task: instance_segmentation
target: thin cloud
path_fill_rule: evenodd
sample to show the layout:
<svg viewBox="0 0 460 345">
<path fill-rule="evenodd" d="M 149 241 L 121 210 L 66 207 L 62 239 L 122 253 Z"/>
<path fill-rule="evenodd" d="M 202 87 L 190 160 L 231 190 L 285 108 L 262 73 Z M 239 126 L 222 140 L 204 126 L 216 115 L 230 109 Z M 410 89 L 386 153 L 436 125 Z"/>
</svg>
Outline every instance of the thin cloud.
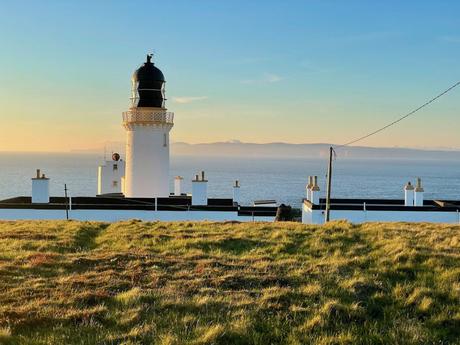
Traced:
<svg viewBox="0 0 460 345">
<path fill-rule="evenodd" d="M 264 84 L 275 83 L 280 81 L 284 79 L 283 78 L 276 74 L 270 73 L 265 73 L 261 78 L 257 79 L 250 79 L 241 81 L 242 84 Z"/>
<path fill-rule="evenodd" d="M 234 59 L 226 62 L 229 64 L 237 65 L 241 65 L 254 64 L 268 61 L 272 60 L 272 58 L 266 57 L 241 57 L 243 58 Z"/>
<path fill-rule="evenodd" d="M 393 38 L 399 35 L 399 33 L 391 31 L 378 31 L 376 32 L 364 32 L 352 35 L 347 36 L 346 35 L 345 40 L 350 41 L 356 41 L 360 42 L 367 41 L 372 41 L 383 40 Z"/>
<path fill-rule="evenodd" d="M 460 43 L 460 36 L 443 36 L 439 38 L 441 39 L 440 40 L 444 42 L 453 43 Z"/>
<path fill-rule="evenodd" d="M 282 79 L 281 77 L 275 74 L 266 74 L 264 78 L 264 82 L 265 81 L 269 83 L 273 83 L 281 81 Z"/>
<path fill-rule="evenodd" d="M 299 65 L 306 71 L 310 73 L 325 73 L 330 72 L 330 70 L 325 68 L 323 68 L 312 62 L 311 60 L 305 59 L 306 60 L 302 60 Z"/>
<path fill-rule="evenodd" d="M 184 104 L 190 103 L 193 102 L 200 101 L 208 99 L 208 97 L 206 96 L 179 96 L 177 97 L 172 97 L 172 98 L 175 103 Z"/>
</svg>

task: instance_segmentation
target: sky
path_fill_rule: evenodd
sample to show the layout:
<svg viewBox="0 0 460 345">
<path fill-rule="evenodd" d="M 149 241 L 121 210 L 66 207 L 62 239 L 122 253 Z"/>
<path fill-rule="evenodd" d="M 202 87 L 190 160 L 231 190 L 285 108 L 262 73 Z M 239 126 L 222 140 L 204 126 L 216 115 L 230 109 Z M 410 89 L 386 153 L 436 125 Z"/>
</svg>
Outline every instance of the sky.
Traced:
<svg viewBox="0 0 460 345">
<path fill-rule="evenodd" d="M 175 113 L 175 125 L 171 133 L 172 141 L 194 143 L 237 140 L 245 142 L 330 143 L 341 144 L 368 133 L 408 112 L 460 80 L 460 1 L 356 1 L 352 0 L 222 1 L 93 1 L 32 0 L 14 1 L 0 0 L 0 151 L 63 151 L 101 147 L 108 143 L 124 142 L 125 132 L 121 125 L 121 113 L 129 108 L 131 74 L 144 62 L 146 53 L 154 52 L 154 64 L 163 71 L 166 79 L 167 109 Z M 366 146 L 437 148 L 460 148 L 460 86 L 428 108 L 388 130 L 358 144 Z"/>
</svg>

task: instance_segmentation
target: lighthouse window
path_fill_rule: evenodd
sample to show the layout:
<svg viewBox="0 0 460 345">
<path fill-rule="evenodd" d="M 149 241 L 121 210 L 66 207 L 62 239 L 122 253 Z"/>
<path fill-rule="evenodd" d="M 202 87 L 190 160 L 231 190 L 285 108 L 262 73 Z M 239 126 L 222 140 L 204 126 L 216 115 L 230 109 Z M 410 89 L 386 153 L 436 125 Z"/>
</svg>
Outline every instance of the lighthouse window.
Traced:
<svg viewBox="0 0 460 345">
<path fill-rule="evenodd" d="M 165 132 L 164 136 L 164 140 L 163 145 L 165 147 L 167 147 L 167 135 Z"/>
<path fill-rule="evenodd" d="M 118 165 L 117 164 L 113 164 L 113 171 L 119 170 L 118 169 Z"/>
<path fill-rule="evenodd" d="M 112 183 L 112 187 L 117 187 L 118 185 L 118 181 L 114 180 Z"/>
</svg>

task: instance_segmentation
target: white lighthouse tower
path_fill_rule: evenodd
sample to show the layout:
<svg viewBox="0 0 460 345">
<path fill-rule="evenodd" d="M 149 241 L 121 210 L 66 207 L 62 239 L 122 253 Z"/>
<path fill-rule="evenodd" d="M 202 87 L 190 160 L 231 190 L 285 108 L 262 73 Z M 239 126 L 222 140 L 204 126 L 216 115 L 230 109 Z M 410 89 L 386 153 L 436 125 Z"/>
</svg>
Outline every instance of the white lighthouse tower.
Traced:
<svg viewBox="0 0 460 345">
<path fill-rule="evenodd" d="M 126 130 L 127 137 L 126 142 L 126 163 L 124 183 L 124 193 L 126 197 L 169 197 L 169 133 L 173 126 L 174 114 L 165 109 L 165 81 L 163 73 L 151 62 L 152 55 L 147 55 L 147 61 L 138 69 L 134 73 L 132 77 L 132 89 L 131 106 L 129 110 L 123 113 L 123 125 Z"/>
</svg>

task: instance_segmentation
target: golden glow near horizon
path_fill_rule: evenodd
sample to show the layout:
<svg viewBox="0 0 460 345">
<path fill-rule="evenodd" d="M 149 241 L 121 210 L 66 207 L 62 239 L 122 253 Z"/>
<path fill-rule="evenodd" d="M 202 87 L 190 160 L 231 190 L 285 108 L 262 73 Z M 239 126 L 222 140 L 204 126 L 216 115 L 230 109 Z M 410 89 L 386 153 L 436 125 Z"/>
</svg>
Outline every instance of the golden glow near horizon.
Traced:
<svg viewBox="0 0 460 345">
<path fill-rule="evenodd" d="M 204 143 L 237 140 L 244 142 L 264 143 L 275 142 L 298 143 L 332 143 L 339 144 L 375 128 L 381 124 L 369 119 L 356 119 L 362 124 L 358 127 L 354 121 L 347 120 L 345 114 L 339 121 L 331 114 L 324 114 L 316 116 L 296 116 L 295 121 L 289 119 L 289 114 L 278 115 L 272 110 L 253 109 L 239 112 L 240 116 L 232 118 L 233 110 L 225 111 L 225 107 L 219 115 L 217 108 L 195 112 L 186 110 L 186 105 L 171 104 L 168 110 L 176 110 L 176 125 L 172 131 L 171 138 L 173 142 Z M 1 128 L 0 141 L 1 151 L 32 151 L 37 152 L 83 150 L 102 150 L 105 144 L 123 146 L 125 134 L 121 124 L 121 111 L 108 114 L 103 110 L 96 112 L 92 109 L 87 109 L 87 113 L 66 112 L 66 118 L 60 118 L 61 110 L 43 116 L 35 112 L 29 113 L 34 119 L 28 119 L 4 121 Z M 457 148 L 458 137 L 454 134 L 450 135 L 449 122 L 436 121 L 431 111 L 420 115 L 425 121 L 411 120 L 365 141 L 360 143 L 360 146 Z M 426 139 L 427 127 L 433 128 L 429 133 L 429 140 Z M 15 109 L 11 109 L 7 112 L 14 115 Z M 314 109 L 305 109 L 306 114 Z"/>
</svg>

